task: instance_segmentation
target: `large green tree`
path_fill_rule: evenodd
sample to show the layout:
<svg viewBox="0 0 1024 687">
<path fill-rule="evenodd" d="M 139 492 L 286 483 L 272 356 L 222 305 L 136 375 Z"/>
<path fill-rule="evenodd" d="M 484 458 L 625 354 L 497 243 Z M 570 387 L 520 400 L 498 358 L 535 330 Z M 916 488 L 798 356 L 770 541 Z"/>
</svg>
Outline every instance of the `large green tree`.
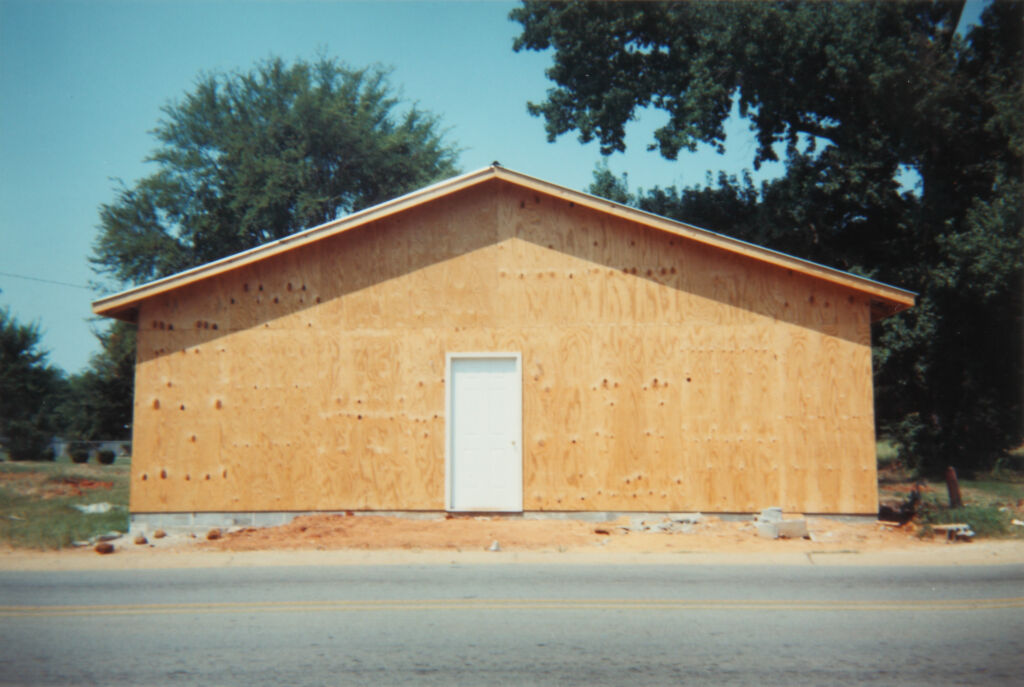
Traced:
<svg viewBox="0 0 1024 687">
<path fill-rule="evenodd" d="M 56 425 L 54 411 L 62 396 L 65 383 L 61 371 L 47 364 L 47 352 L 40 348 L 40 332 L 37 324 L 22 324 L 5 308 L 0 308 L 0 443 L 12 460 L 31 460 L 54 459 L 49 447 Z"/>
<path fill-rule="evenodd" d="M 100 228 L 92 260 L 97 269 L 127 283 L 140 283 L 238 252 L 384 201 L 453 174 L 458 151 L 448 143 L 436 117 L 414 106 L 402 106 L 389 84 L 386 72 L 378 68 L 352 69 L 326 57 L 311 63 L 299 60 L 289 65 L 277 57 L 260 63 L 248 72 L 202 75 L 193 90 L 164 108 L 164 116 L 153 132 L 160 144 L 148 159 L 157 169 L 130 187 L 122 186 L 113 202 L 100 207 Z"/>
<path fill-rule="evenodd" d="M 184 97 L 167 105 L 153 133 L 159 144 L 148 159 L 156 170 L 130 186 L 121 185 L 113 201 L 100 207 L 100 225 L 91 260 L 97 271 L 124 284 L 138 284 L 233 254 L 392 198 L 455 174 L 458 149 L 449 143 L 437 117 L 413 105 L 402 103 L 389 83 L 387 71 L 378 68 L 352 69 L 332 59 L 287 62 L 273 57 L 245 72 L 205 74 Z M 116 324 L 100 336 L 103 347 L 86 372 L 71 379 L 72 398 L 63 408 L 74 435 L 95 438 L 121 436 L 131 421 L 132 367 L 134 360 L 134 331 Z"/>
<path fill-rule="evenodd" d="M 735 105 L 750 121 L 758 143 L 751 164 L 783 159 L 785 175 L 756 189 L 749 179 L 722 177 L 703 187 L 629 192 L 624 183 L 599 169 L 593 190 L 605 189 L 645 208 L 912 289 L 921 294 L 917 308 L 884 322 L 876 332 L 876 403 L 880 424 L 897 438 L 906 457 L 932 473 L 948 464 L 984 469 L 1022 438 L 1022 313 L 1024 105 L 1021 2 L 993 2 L 965 37 L 956 32 L 964 2 L 547 3 L 528 1 L 511 13 L 523 26 L 515 50 L 554 50 L 547 100 L 528 108 L 545 119 L 549 139 L 575 130 L 582 141 L 598 140 L 604 153 L 625 149 L 625 126 L 642 107 L 664 110 L 669 117 L 649 146 L 671 160 L 702 143 L 725 148 L 724 123 Z M 901 179 L 918 181 L 914 190 L 902 188 Z"/>
</svg>

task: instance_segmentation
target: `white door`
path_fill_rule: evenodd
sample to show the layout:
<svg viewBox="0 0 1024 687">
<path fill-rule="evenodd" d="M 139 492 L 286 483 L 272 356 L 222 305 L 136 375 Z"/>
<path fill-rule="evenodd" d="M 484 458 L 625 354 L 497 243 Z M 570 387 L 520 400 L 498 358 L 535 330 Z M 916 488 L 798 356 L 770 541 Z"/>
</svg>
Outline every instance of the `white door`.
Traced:
<svg viewBox="0 0 1024 687">
<path fill-rule="evenodd" d="M 446 484 L 447 509 L 454 511 L 522 511 L 521 382 L 521 359 L 519 354 L 496 353 L 492 354 L 448 354 Z"/>
</svg>

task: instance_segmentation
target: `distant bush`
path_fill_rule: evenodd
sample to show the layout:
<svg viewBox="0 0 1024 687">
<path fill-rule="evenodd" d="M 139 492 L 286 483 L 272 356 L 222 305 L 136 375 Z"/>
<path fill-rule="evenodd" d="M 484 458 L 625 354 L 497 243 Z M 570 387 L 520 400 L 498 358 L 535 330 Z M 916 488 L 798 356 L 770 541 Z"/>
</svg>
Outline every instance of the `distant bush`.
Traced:
<svg viewBox="0 0 1024 687">
<path fill-rule="evenodd" d="M 114 463 L 116 455 L 114 451 L 109 449 L 102 449 L 97 454 L 97 459 L 100 464 L 106 465 L 110 465 Z"/>
<path fill-rule="evenodd" d="M 10 460 L 15 461 L 46 461 L 53 460 L 53 454 L 50 448 L 50 439 L 48 435 L 35 429 L 25 422 L 10 422 L 7 428 L 7 442 L 6 451 Z"/>
<path fill-rule="evenodd" d="M 84 446 L 72 446 L 69 450 L 69 454 L 72 462 L 79 464 L 85 463 L 89 460 L 90 451 L 88 447 Z"/>
</svg>

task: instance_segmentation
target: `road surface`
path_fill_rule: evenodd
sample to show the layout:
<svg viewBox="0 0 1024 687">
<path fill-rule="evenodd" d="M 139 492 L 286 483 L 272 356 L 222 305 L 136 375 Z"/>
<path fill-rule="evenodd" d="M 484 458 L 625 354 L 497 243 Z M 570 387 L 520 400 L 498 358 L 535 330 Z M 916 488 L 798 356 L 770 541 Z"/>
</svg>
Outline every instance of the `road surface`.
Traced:
<svg viewBox="0 0 1024 687">
<path fill-rule="evenodd" d="M 0 685 L 16 685 L 691 685 L 1003 685 L 1024 683 L 1024 566 L 843 568 L 662 565 L 515 565 L 470 565 L 288 567 L 26 573 L 0 571 Z"/>
</svg>

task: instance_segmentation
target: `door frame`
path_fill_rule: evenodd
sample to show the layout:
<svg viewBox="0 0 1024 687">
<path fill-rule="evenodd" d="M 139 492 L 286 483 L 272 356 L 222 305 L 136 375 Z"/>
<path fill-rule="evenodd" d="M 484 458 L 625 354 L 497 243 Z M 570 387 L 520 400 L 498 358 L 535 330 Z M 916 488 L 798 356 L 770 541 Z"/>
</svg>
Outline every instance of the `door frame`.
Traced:
<svg viewBox="0 0 1024 687">
<path fill-rule="evenodd" d="M 519 486 L 519 500 L 518 509 L 506 512 L 522 512 L 523 506 L 523 415 L 522 402 L 523 396 L 522 353 L 517 351 L 477 351 L 475 352 L 446 352 L 445 357 L 445 475 L 444 488 L 445 510 L 449 512 L 477 512 L 475 511 L 457 511 L 453 508 L 452 497 L 453 467 L 452 444 L 452 435 L 455 428 L 454 424 L 452 362 L 458 359 L 515 359 L 515 372 L 518 382 L 516 387 L 517 397 L 514 403 L 516 414 L 516 430 L 518 455 L 517 470 Z"/>
</svg>

